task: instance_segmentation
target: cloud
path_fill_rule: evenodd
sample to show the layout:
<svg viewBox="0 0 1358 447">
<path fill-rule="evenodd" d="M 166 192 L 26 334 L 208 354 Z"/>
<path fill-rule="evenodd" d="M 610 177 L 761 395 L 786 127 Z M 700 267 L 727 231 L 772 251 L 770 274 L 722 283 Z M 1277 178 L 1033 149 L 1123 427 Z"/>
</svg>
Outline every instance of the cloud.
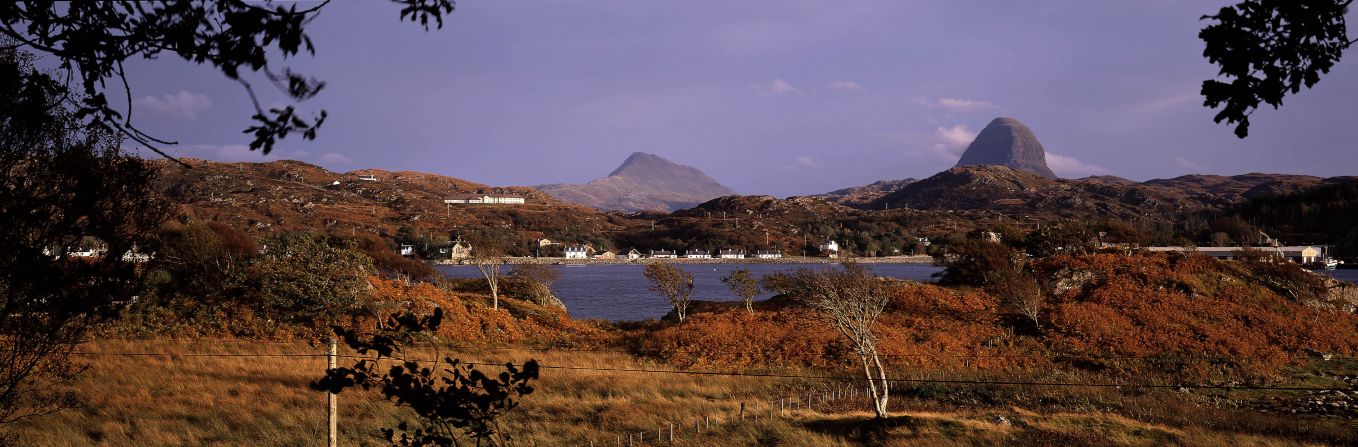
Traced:
<svg viewBox="0 0 1358 447">
<path fill-rule="evenodd" d="M 808 156 L 803 155 L 796 157 L 797 163 L 805 167 L 809 168 L 813 168 L 821 166 L 819 162 Z"/>
<path fill-rule="evenodd" d="M 1075 158 L 1056 154 L 1049 151 L 1045 155 L 1048 166 L 1052 171 L 1063 177 L 1083 177 L 1093 175 L 1103 175 L 1111 173 L 1108 169 L 1092 164 L 1083 162 Z"/>
<path fill-rule="evenodd" d="M 251 151 L 247 145 L 241 144 L 214 145 L 200 144 L 187 144 L 166 148 L 169 153 L 176 157 L 204 159 L 225 162 L 266 162 L 287 159 L 327 165 L 348 165 L 355 162 L 351 157 L 335 152 L 327 152 L 315 157 L 311 152 L 304 150 L 294 150 L 276 149 L 265 155 L 257 150 Z M 158 157 L 151 151 L 139 151 L 143 156 Z"/>
<path fill-rule="evenodd" d="M 995 105 L 985 101 L 960 98 L 948 98 L 938 98 L 935 104 L 939 107 L 947 110 L 951 112 L 959 112 L 963 113 L 984 110 L 988 110 L 997 108 Z"/>
<path fill-rule="evenodd" d="M 837 81 L 829 83 L 829 89 L 838 93 L 855 93 L 864 91 L 865 89 L 862 85 L 852 81 Z"/>
<path fill-rule="evenodd" d="M 960 124 L 949 127 L 938 127 L 934 133 L 935 143 L 932 149 L 933 153 L 942 160 L 953 162 L 957 161 L 966 148 L 976 138 L 977 133 L 968 129 L 965 125 Z"/>
<path fill-rule="evenodd" d="M 1203 166 L 1195 162 L 1182 157 L 1175 157 L 1174 160 L 1175 163 L 1178 167 L 1188 169 L 1199 169 Z"/>
<path fill-rule="evenodd" d="M 794 94 L 798 95 L 802 94 L 802 90 L 801 90 L 790 83 L 780 78 L 772 81 L 765 89 L 769 92 L 777 95 Z"/>
<path fill-rule="evenodd" d="M 213 101 L 206 95 L 182 90 L 176 93 L 158 96 L 145 96 L 134 101 L 134 105 L 154 112 L 179 119 L 192 120 L 197 119 L 198 115 L 211 107 Z"/>
</svg>

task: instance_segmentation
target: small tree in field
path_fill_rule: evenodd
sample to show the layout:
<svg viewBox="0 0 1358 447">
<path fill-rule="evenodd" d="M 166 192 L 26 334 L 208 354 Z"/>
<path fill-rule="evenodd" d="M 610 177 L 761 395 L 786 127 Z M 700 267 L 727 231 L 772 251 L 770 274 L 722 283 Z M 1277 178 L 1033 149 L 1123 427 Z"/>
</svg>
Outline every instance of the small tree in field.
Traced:
<svg viewBox="0 0 1358 447">
<path fill-rule="evenodd" d="M 760 292 L 759 281 L 746 269 L 736 269 L 728 275 L 722 278 L 722 282 L 729 286 L 732 292 L 743 299 L 747 312 L 753 314 L 753 298 Z"/>
<path fill-rule="evenodd" d="M 1046 303 L 1043 293 L 1034 276 L 1027 270 L 1018 266 L 1011 266 L 997 269 L 985 274 L 985 290 L 996 296 L 1003 311 L 1027 319 L 1032 325 L 1032 330 L 1037 331 L 1041 330 L 1039 319 L 1040 314 Z"/>
<path fill-rule="evenodd" d="M 651 283 L 651 290 L 656 292 L 667 298 L 681 323 L 685 320 L 688 306 L 691 301 L 691 297 L 694 286 L 693 275 L 671 264 L 662 262 L 648 264 L 644 271 L 644 275 Z"/>
<path fill-rule="evenodd" d="M 789 275 L 786 280 L 790 292 L 802 298 L 809 305 L 828 318 L 834 327 L 850 341 L 860 361 L 874 406 L 876 417 L 886 418 L 889 395 L 889 383 L 876 348 L 877 339 L 873 329 L 876 319 L 883 311 L 889 299 L 883 283 L 866 268 L 855 263 L 845 263 L 842 270 L 813 271 L 808 269 L 801 269 Z"/>
<path fill-rule="evenodd" d="M 486 280 L 492 296 L 493 309 L 498 310 L 498 296 L 500 281 L 503 275 L 503 266 L 506 261 L 506 255 L 504 251 L 491 244 L 484 244 L 474 245 L 471 252 L 471 261 Z"/>
</svg>

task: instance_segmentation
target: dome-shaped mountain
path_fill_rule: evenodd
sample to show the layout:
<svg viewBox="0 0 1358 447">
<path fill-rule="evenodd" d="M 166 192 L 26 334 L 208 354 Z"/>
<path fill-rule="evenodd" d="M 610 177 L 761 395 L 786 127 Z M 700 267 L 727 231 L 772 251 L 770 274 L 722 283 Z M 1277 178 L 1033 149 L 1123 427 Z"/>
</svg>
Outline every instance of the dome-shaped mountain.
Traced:
<svg viewBox="0 0 1358 447">
<path fill-rule="evenodd" d="M 1014 169 L 1033 173 L 1049 178 L 1057 177 L 1048 167 L 1045 158 L 1045 151 L 1032 130 L 1015 118 L 1001 117 L 993 120 L 982 130 L 962 155 L 956 166 L 985 165 L 1006 166 Z"/>
<path fill-rule="evenodd" d="M 594 180 L 582 185 L 563 184 L 541 185 L 538 189 L 561 200 L 605 210 L 637 211 L 650 210 L 670 211 L 690 207 L 717 197 L 736 194 L 733 190 L 722 185 L 696 168 L 674 163 L 659 156 L 635 151 L 607 177 Z"/>
</svg>

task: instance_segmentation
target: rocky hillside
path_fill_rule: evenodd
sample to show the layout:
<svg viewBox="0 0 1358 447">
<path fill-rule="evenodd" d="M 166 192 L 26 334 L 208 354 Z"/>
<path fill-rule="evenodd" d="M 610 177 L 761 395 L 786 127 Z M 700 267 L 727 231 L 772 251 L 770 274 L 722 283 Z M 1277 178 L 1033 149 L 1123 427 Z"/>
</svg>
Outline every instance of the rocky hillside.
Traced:
<svg viewBox="0 0 1358 447">
<path fill-rule="evenodd" d="M 605 178 L 597 179 L 582 185 L 562 184 L 543 185 L 536 188 L 561 200 L 603 210 L 636 211 L 657 210 L 666 212 L 693 206 L 716 197 L 737 194 L 733 191 L 695 168 L 674 163 L 656 155 L 639 152 L 635 152 Z"/>
<path fill-rule="evenodd" d="M 887 195 L 918 180 L 909 178 L 898 180 L 881 180 L 867 185 L 840 189 L 823 194 L 810 196 L 851 207 L 862 208 L 886 195 Z"/>
<path fill-rule="evenodd" d="M 1031 129 L 1014 118 L 1001 117 L 993 120 L 980 132 L 959 159 L 957 166 L 1003 166 L 1018 170 L 1032 173 L 1048 178 L 1056 178 L 1055 174 L 1046 165 L 1045 150 Z"/>
<path fill-rule="evenodd" d="M 227 163 L 187 159 L 190 169 L 165 161 L 155 161 L 161 168 L 160 188 L 166 196 L 180 203 L 176 217 L 182 221 L 218 221 L 252 233 L 295 231 L 366 233 L 387 236 L 395 234 L 403 227 L 423 234 L 447 236 L 467 228 L 490 228 L 514 232 L 523 239 L 546 237 L 570 240 L 619 229 L 631 223 L 628 219 L 603 214 L 593 209 L 562 202 L 529 187 L 493 187 L 446 176 L 408 171 L 394 172 L 370 169 L 338 173 L 310 164 L 288 160 L 263 163 Z M 451 194 L 479 193 L 524 195 L 527 203 L 523 205 L 447 205 L 442 201 Z M 360 180 L 359 175 L 372 175 L 377 181 Z"/>
</svg>

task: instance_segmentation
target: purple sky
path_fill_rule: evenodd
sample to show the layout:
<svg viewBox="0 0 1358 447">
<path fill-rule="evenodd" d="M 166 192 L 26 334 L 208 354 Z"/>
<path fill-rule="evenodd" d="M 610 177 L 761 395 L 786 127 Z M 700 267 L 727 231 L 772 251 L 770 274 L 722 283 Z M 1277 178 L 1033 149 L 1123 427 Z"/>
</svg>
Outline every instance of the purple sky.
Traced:
<svg viewBox="0 0 1358 447">
<path fill-rule="evenodd" d="M 1227 126 L 1214 124 L 1198 93 L 1199 84 L 1216 71 L 1201 56 L 1198 17 L 1230 2 L 1151 0 L 1131 2 L 809 2 L 462 0 L 441 32 L 397 22 L 397 8 L 384 2 L 338 2 L 327 8 L 310 29 L 319 54 L 288 61 L 295 69 L 328 81 L 327 90 L 303 107 L 328 109 L 331 116 L 315 142 L 287 138 L 270 158 L 296 158 L 340 171 L 369 167 L 432 172 L 495 185 L 584 182 L 607 174 L 633 151 L 649 152 L 698 168 L 743 194 L 800 195 L 888 179 L 928 176 L 952 166 L 976 132 L 995 116 L 1013 116 L 1032 128 L 1046 147 L 1050 166 L 1062 177 L 1110 174 L 1141 180 L 1199 173 L 1282 172 L 1325 176 L 1358 174 L 1358 61 L 1344 60 L 1315 88 L 1287 99 L 1283 109 L 1256 112 L 1249 139 L 1237 140 Z M 208 69 L 168 58 L 130 65 L 138 120 L 155 135 L 181 141 L 174 154 L 231 161 L 267 159 L 244 150 L 249 102 L 239 86 Z M 285 99 L 264 81 L 255 83 L 267 102 Z"/>
</svg>

